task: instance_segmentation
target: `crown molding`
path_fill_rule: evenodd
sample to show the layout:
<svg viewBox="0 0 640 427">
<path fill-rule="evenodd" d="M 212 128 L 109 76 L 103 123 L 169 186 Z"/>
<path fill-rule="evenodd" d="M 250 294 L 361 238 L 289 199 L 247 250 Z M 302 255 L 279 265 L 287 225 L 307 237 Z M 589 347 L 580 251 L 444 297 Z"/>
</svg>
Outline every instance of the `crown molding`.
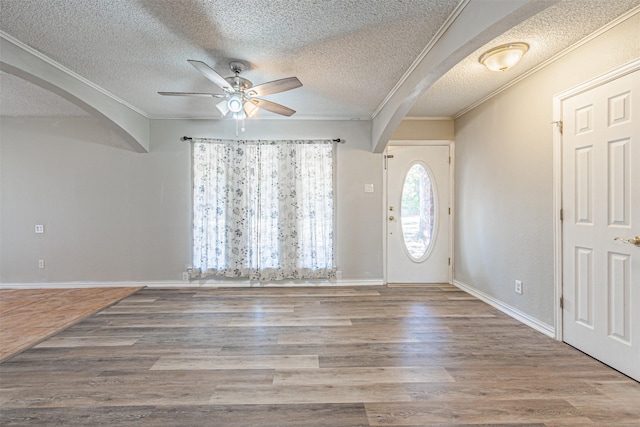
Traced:
<svg viewBox="0 0 640 427">
<path fill-rule="evenodd" d="M 423 117 L 415 116 L 408 116 L 404 118 L 401 120 L 406 121 L 452 121 L 454 117 L 448 116 L 444 116 L 440 117 L 436 116 Z"/>
<path fill-rule="evenodd" d="M 437 32 L 420 54 L 413 62 L 409 68 L 374 111 L 369 120 L 374 120 L 379 113 L 383 109 L 393 96 L 405 82 L 424 58 L 433 48 L 457 18 L 471 0 L 464 0 L 459 3 L 451 14 Z"/>
</svg>

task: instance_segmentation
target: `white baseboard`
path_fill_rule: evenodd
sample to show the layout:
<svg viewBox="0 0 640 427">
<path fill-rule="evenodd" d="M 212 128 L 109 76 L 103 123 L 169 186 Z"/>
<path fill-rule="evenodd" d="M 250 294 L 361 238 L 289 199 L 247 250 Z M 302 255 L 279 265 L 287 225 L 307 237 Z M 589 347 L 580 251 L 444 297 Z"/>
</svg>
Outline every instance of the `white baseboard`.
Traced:
<svg viewBox="0 0 640 427">
<path fill-rule="evenodd" d="M 78 282 L 40 282 L 18 283 L 0 283 L 0 289 L 49 289 L 94 288 L 104 288 L 127 287 L 142 287 L 147 285 L 143 282 L 102 282 L 88 281 Z"/>
<path fill-rule="evenodd" d="M 552 338 L 556 338 L 555 328 L 518 310 L 491 296 L 468 285 L 456 280 L 452 283 L 457 287 L 497 309 L 528 326 Z"/>
<path fill-rule="evenodd" d="M 76 288 L 97 288 L 120 287 L 177 288 L 205 288 L 228 287 L 334 287 L 361 286 L 376 286 L 383 285 L 383 279 L 367 279 L 360 280 L 356 279 L 352 280 L 346 279 L 347 280 L 331 281 L 322 280 L 308 281 L 297 281 L 265 282 L 242 280 L 233 281 L 229 280 L 202 280 L 180 281 L 109 281 L 101 282 L 97 281 L 57 282 L 23 283 L 0 283 L 0 289 L 53 289 Z"/>
</svg>

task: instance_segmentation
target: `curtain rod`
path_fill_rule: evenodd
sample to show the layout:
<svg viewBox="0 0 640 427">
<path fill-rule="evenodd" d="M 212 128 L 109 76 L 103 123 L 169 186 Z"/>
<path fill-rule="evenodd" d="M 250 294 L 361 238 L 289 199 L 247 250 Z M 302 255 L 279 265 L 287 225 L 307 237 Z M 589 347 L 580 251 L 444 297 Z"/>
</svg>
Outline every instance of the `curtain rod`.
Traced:
<svg viewBox="0 0 640 427">
<path fill-rule="evenodd" d="M 346 143 L 346 141 L 340 138 L 336 138 L 331 140 L 334 142 L 339 143 Z M 182 141 L 189 141 L 193 139 L 192 137 L 184 136 L 179 139 Z"/>
</svg>

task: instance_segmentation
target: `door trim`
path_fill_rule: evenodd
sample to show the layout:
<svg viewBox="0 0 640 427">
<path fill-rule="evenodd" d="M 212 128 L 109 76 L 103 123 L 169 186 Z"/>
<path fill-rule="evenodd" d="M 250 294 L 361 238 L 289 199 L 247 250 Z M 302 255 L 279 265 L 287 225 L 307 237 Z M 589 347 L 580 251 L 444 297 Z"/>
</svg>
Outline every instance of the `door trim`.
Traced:
<svg viewBox="0 0 640 427">
<path fill-rule="evenodd" d="M 563 119 L 562 114 L 563 102 L 574 96 L 590 90 L 634 72 L 640 70 L 640 58 L 630 62 L 592 79 L 574 87 L 554 95 L 553 100 L 553 180 L 553 225 L 554 279 L 554 318 L 555 340 L 563 341 L 563 325 L 561 301 L 563 293 L 563 259 L 562 221 L 560 217 L 560 212 L 562 208 L 562 123 Z"/>
<path fill-rule="evenodd" d="M 450 162 L 449 171 L 450 175 L 449 196 L 451 212 L 449 216 L 449 257 L 450 261 L 449 268 L 449 284 L 453 284 L 454 278 L 454 267 L 455 263 L 454 256 L 454 236 L 455 190 L 455 140 L 390 140 L 385 149 L 383 153 L 382 162 L 383 179 L 382 192 L 382 204 L 381 208 L 383 228 L 383 242 L 382 246 L 383 250 L 383 284 L 387 286 L 388 282 L 387 261 L 388 261 L 387 250 L 387 234 L 388 230 L 387 211 L 387 204 L 388 188 L 385 157 L 388 151 L 387 147 L 392 146 L 449 146 Z"/>
</svg>

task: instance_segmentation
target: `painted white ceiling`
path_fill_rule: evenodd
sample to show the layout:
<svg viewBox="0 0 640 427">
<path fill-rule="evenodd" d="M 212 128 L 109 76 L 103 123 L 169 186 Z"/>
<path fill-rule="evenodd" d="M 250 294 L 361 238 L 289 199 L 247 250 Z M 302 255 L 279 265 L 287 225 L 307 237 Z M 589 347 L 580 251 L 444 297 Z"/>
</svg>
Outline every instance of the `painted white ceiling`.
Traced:
<svg viewBox="0 0 640 427">
<path fill-rule="evenodd" d="M 214 85 L 187 63 L 187 59 L 203 60 L 223 75 L 230 75 L 229 60 L 242 60 L 250 65 L 243 75 L 255 84 L 296 75 L 303 83 L 303 88 L 264 97 L 299 111 L 291 118 L 334 119 L 371 119 L 459 4 L 460 0 L 254 0 L 235 1 L 205 0 L 0 0 L 0 30 L 29 46 L 105 90 L 151 118 L 218 118 L 214 99 L 162 97 L 156 91 L 219 92 Z M 499 37 L 451 69 L 422 96 L 407 115 L 415 117 L 451 117 L 530 69 L 535 67 L 640 4 L 640 0 L 565 0 L 548 8 Z M 59 97 L 5 73 L 0 73 L 1 96 L 0 114 L 7 116 L 84 115 L 83 111 Z M 488 72 L 476 60 L 485 48 L 510 41 L 525 41 L 532 47 L 518 67 L 503 73 Z M 260 112 L 262 118 L 280 117 L 268 112 Z"/>
</svg>

